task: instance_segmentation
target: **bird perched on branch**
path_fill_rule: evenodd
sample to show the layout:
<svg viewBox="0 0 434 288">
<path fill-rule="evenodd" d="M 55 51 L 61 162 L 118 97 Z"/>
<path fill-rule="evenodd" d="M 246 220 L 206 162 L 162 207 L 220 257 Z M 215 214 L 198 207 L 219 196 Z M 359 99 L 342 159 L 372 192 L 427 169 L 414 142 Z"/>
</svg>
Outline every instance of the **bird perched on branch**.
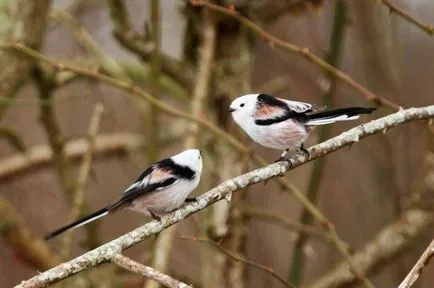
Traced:
<svg viewBox="0 0 434 288">
<path fill-rule="evenodd" d="M 231 103 L 229 109 L 235 122 L 256 142 L 266 147 L 284 151 L 276 162 L 285 159 L 284 157 L 289 151 L 298 149 L 308 154 L 303 145 L 304 143 L 315 126 L 330 124 L 339 121 L 344 121 L 358 119 L 360 114 L 369 114 L 376 108 L 362 107 L 351 107 L 319 112 L 314 112 L 311 104 L 307 103 L 286 100 L 278 98 L 265 94 L 249 94 L 237 98 Z"/>
<path fill-rule="evenodd" d="M 186 198 L 199 184 L 202 168 L 202 159 L 201 152 L 196 149 L 190 149 L 183 152 L 155 163 L 144 171 L 132 185 L 126 189 L 118 199 L 111 204 L 85 217 L 75 221 L 48 234 L 44 239 L 48 240 L 68 230 L 83 226 L 84 225 L 122 208 L 127 208 L 151 216 L 155 219 L 160 220 L 160 216 L 177 209 L 185 202 L 197 201 L 195 198 Z"/>
</svg>

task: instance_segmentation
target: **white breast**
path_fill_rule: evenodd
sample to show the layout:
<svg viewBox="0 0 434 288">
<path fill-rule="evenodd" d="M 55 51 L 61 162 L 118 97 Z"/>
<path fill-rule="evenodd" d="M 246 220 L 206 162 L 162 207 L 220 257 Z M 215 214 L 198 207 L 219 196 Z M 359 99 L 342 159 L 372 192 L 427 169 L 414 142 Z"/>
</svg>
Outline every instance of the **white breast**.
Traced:
<svg viewBox="0 0 434 288">
<path fill-rule="evenodd" d="M 301 125 L 290 119 L 288 120 L 270 125 L 256 125 L 252 127 L 254 130 L 250 132 L 246 131 L 252 138 L 254 141 L 266 147 L 267 147 L 279 150 L 283 150 L 287 149 L 292 150 L 299 148 L 302 143 L 307 139 L 308 135 L 305 128 Z"/>
<path fill-rule="evenodd" d="M 148 215 L 150 215 L 149 211 L 152 211 L 155 215 L 160 216 L 177 209 L 182 206 L 188 196 L 197 186 L 199 182 L 199 177 L 195 177 L 197 178 L 192 181 L 178 180 L 171 185 L 167 187 L 149 193 L 133 201 L 130 206 L 129 209 Z"/>
</svg>

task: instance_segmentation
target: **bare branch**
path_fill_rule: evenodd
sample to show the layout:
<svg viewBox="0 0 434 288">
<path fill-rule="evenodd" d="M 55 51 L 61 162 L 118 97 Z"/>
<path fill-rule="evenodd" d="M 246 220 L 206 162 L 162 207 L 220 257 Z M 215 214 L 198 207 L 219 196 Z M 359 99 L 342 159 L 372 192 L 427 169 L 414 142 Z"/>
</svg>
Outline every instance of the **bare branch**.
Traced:
<svg viewBox="0 0 434 288">
<path fill-rule="evenodd" d="M 29 148 L 25 153 L 21 153 L 5 158 L 0 161 L 0 182 L 9 180 L 13 177 L 20 176 L 26 173 L 33 172 L 37 169 L 53 163 L 54 159 L 50 146 L 44 145 Z M 145 145 L 142 137 L 136 134 L 126 133 L 110 133 L 112 134 L 98 135 L 95 140 L 94 157 L 106 156 L 110 154 L 125 153 L 131 151 L 137 150 Z M 77 139 L 65 143 L 65 151 L 66 157 L 72 161 L 83 157 L 87 150 L 87 139 Z"/>
<path fill-rule="evenodd" d="M 417 209 L 413 209 L 406 212 L 396 221 L 393 224 L 382 229 L 373 240 L 368 243 L 351 257 L 352 261 L 357 265 L 361 272 L 366 274 L 379 268 L 384 267 L 385 262 L 394 260 L 397 255 L 413 244 L 415 239 L 419 237 L 431 227 L 434 222 L 433 212 Z M 345 262 L 341 262 L 333 269 L 319 279 L 305 286 L 307 288 L 329 288 L 348 287 L 349 284 L 355 283 L 357 279 Z"/>
<path fill-rule="evenodd" d="M 265 266 L 256 262 L 246 259 L 234 252 L 228 250 L 219 244 L 207 238 L 187 237 L 183 236 L 185 237 L 181 237 L 181 239 L 191 240 L 196 241 L 208 243 L 212 245 L 218 249 L 221 252 L 232 259 L 233 260 L 249 265 L 270 274 L 273 277 L 283 284 L 287 287 L 292 288 L 296 287 L 295 286 L 290 284 L 284 279 L 276 273 L 274 272 L 272 268 L 268 267 Z"/>
<path fill-rule="evenodd" d="M 193 287 L 180 281 L 179 281 L 165 274 L 158 271 L 153 268 L 139 263 L 132 260 L 131 259 L 120 254 L 117 254 L 112 257 L 111 261 L 117 265 L 132 272 L 137 273 L 154 280 L 163 285 L 173 288 L 182 288 Z"/>
<path fill-rule="evenodd" d="M 412 16 L 406 12 L 406 11 L 394 4 L 389 0 L 380 0 L 380 2 L 381 2 L 389 8 L 390 12 L 391 13 L 395 13 L 397 14 L 404 19 L 413 24 L 425 32 L 432 36 L 434 36 L 434 28 L 432 25 L 426 24 L 423 23 Z"/>
<path fill-rule="evenodd" d="M 425 251 L 421 256 L 409 273 L 403 281 L 399 286 L 398 288 L 408 288 L 412 286 L 420 276 L 422 273 L 423 269 L 427 266 L 431 259 L 434 254 L 434 240 L 433 240 Z"/>
<path fill-rule="evenodd" d="M 95 140 L 98 130 L 104 108 L 103 108 L 102 104 L 99 103 L 95 105 L 93 113 L 91 117 L 88 132 L 87 143 L 88 145 L 87 150 L 83 157 L 82 163 L 78 173 L 75 190 L 73 194 L 72 208 L 70 216 L 71 222 L 78 218 L 83 207 L 84 199 L 84 194 L 89 178 L 95 145 Z M 61 253 L 62 257 L 67 257 L 69 253 L 70 249 L 70 245 L 72 240 L 73 231 L 69 231 L 65 235 L 62 240 L 62 246 Z"/>
<path fill-rule="evenodd" d="M 363 94 L 368 100 L 395 110 L 399 110 L 400 106 L 393 102 L 377 95 L 340 70 L 331 65 L 324 60 L 310 52 L 309 48 L 305 47 L 303 48 L 277 38 L 267 32 L 256 24 L 233 9 L 224 7 L 201 0 L 188 0 L 192 5 L 203 6 L 236 19 L 259 35 L 273 47 L 278 47 L 290 52 L 300 55 L 309 61 L 317 65 L 322 69 L 333 75 L 335 77 L 345 82 L 353 88 Z"/>
<path fill-rule="evenodd" d="M 407 109 L 358 126 L 343 133 L 329 140 L 309 148 L 310 159 L 303 153 L 292 157 L 285 161 L 278 162 L 252 171 L 224 182 L 198 197 L 196 202 L 189 203 L 177 210 L 162 217 L 160 221 L 154 220 L 110 242 L 84 254 L 70 261 L 53 268 L 22 283 L 16 287 L 40 287 L 57 282 L 89 268 L 110 260 L 113 256 L 153 235 L 212 204 L 223 199 L 229 194 L 259 182 L 268 180 L 279 176 L 299 166 L 358 142 L 361 139 L 380 132 L 385 133 L 389 129 L 408 122 L 425 119 L 434 118 L 434 105 L 425 107 Z M 350 263 L 351 271 L 356 271 L 357 278 L 361 276 L 354 263 Z M 333 226 L 322 227 L 331 233 L 335 233 Z"/>
</svg>

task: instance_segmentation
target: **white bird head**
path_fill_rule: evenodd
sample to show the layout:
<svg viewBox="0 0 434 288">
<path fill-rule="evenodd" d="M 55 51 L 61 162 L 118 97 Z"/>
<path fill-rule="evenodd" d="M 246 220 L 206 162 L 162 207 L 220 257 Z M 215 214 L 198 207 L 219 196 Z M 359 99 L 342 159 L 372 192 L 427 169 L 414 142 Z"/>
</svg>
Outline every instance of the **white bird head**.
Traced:
<svg viewBox="0 0 434 288">
<path fill-rule="evenodd" d="M 184 151 L 171 157 L 172 160 L 177 164 L 191 168 L 194 172 L 198 173 L 199 177 L 202 171 L 202 165 L 203 167 L 201 151 L 197 149 L 188 149 Z"/>
<path fill-rule="evenodd" d="M 246 129 L 246 126 L 254 125 L 254 115 L 256 111 L 257 103 L 257 98 L 259 94 L 248 94 L 237 98 L 230 104 L 229 109 L 235 122 L 244 129 Z"/>
</svg>

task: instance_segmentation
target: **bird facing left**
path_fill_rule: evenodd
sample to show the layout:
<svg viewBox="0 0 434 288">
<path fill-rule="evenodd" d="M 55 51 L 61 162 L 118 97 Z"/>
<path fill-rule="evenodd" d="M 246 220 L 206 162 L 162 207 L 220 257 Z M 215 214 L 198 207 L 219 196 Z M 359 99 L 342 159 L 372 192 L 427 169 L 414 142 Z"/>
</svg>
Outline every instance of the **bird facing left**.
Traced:
<svg viewBox="0 0 434 288">
<path fill-rule="evenodd" d="M 155 163 L 145 170 L 132 185 L 127 188 L 116 201 L 105 207 L 87 216 L 73 222 L 52 232 L 45 237 L 45 241 L 71 229 L 75 229 L 102 217 L 119 209 L 126 208 L 145 214 L 159 220 L 162 215 L 173 211 L 182 206 L 184 202 L 197 201 L 193 198 L 188 198 L 188 195 L 198 186 L 202 170 L 202 156 L 200 150 L 196 149 L 188 149 L 183 152 Z"/>
</svg>

